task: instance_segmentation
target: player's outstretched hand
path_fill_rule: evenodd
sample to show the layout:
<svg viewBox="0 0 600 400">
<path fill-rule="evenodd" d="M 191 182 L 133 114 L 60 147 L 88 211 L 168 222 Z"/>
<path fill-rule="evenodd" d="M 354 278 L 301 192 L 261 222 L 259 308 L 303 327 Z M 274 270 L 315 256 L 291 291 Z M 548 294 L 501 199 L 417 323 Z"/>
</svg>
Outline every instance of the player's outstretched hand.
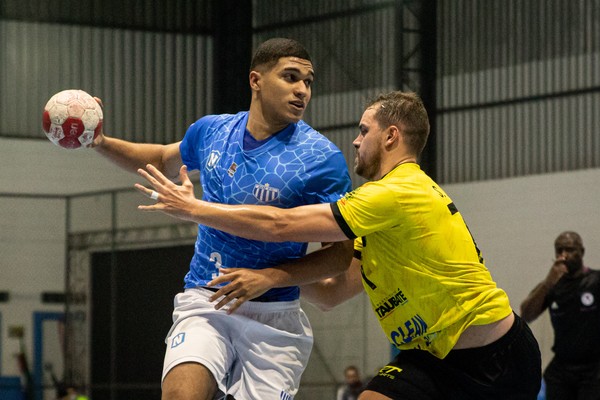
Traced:
<svg viewBox="0 0 600 400">
<path fill-rule="evenodd" d="M 193 212 L 194 206 L 197 201 L 194 194 L 194 187 L 187 173 L 187 168 L 185 165 L 181 167 L 179 176 L 181 184 L 174 183 L 161 173 L 157 168 L 150 164 L 148 164 L 145 169 L 138 169 L 138 173 L 148 181 L 154 190 L 148 188 L 140 184 L 134 184 L 136 189 L 146 196 L 156 201 L 156 203 L 149 205 L 139 205 L 138 209 L 144 211 L 159 211 L 176 218 L 193 221 Z"/>
<path fill-rule="evenodd" d="M 269 269 L 264 269 L 258 270 L 242 268 L 220 268 L 220 275 L 207 284 L 209 287 L 227 283 L 218 289 L 209 299 L 212 302 L 216 301 L 221 298 L 215 306 L 217 310 L 227 305 L 230 305 L 226 313 L 230 314 L 236 310 L 245 302 L 253 299 L 263 294 L 272 287 L 272 283 L 269 277 Z"/>
</svg>

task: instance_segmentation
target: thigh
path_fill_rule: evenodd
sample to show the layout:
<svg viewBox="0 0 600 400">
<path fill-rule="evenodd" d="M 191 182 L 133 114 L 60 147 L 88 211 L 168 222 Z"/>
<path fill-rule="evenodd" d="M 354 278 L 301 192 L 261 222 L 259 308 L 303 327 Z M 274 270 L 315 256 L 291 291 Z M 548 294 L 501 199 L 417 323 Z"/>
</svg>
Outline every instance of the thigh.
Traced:
<svg viewBox="0 0 600 400">
<path fill-rule="evenodd" d="M 380 393 L 375 392 L 370 390 L 365 390 L 359 395 L 358 400 L 395 400 L 391 398 Z"/>
<path fill-rule="evenodd" d="M 424 351 L 416 350 L 404 350 L 396 357 L 394 361 L 381 368 L 368 384 L 364 393 L 360 398 L 362 400 L 373 399 L 373 400 L 386 398 L 408 400 L 440 400 L 444 398 L 438 386 L 442 381 L 437 375 L 438 370 L 434 365 L 438 362 L 430 354 Z"/>
<path fill-rule="evenodd" d="M 500 400 L 535 400 L 539 392 L 542 378 L 541 373 L 541 357 L 538 345 L 531 331 L 525 323 L 516 317 L 515 322 L 507 334 L 492 344 L 482 347 L 451 351 L 443 363 L 447 371 L 445 376 L 452 379 L 456 387 L 452 398 L 460 400 L 473 399 Z"/>
<path fill-rule="evenodd" d="M 262 311 L 254 315 L 246 310 L 241 310 L 249 319 L 239 328 L 239 335 L 234 341 L 238 360 L 233 367 L 230 377 L 230 387 L 227 393 L 240 400 L 247 399 L 286 399 L 293 398 L 298 391 L 301 376 L 308 362 L 312 348 L 313 341 L 312 330 L 303 311 L 297 307 L 291 310 Z"/>
<path fill-rule="evenodd" d="M 213 399 L 217 392 L 217 384 L 212 374 L 207 368 L 200 364 L 196 363 L 183 363 L 175 366 L 168 372 L 162 383 L 162 400 L 196 400 Z"/>
<path fill-rule="evenodd" d="M 192 365 L 196 364 L 200 365 L 210 373 L 221 391 L 225 391 L 227 374 L 235 358 L 230 336 L 232 328 L 229 324 L 230 317 L 225 313 L 215 310 L 213 306 L 201 296 L 186 292 L 176 296 L 174 316 L 174 323 L 166 339 L 166 349 L 163 370 L 163 381 L 174 368 L 185 363 Z M 185 366 L 184 372 L 189 368 Z"/>
</svg>

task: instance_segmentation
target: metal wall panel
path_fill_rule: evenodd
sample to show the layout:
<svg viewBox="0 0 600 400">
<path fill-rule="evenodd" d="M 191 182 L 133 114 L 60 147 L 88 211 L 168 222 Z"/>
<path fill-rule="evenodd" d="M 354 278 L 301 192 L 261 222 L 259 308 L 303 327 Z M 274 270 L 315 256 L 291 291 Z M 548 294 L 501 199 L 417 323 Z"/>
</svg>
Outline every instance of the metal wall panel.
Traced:
<svg viewBox="0 0 600 400">
<path fill-rule="evenodd" d="M 74 24 L 95 27 L 140 30 L 159 32 L 188 33 L 210 33 L 213 28 L 213 0 L 42 0 L 1 0 L 0 5 L 0 19 L 18 20 L 22 21 L 56 23 L 66 25 Z"/>
<path fill-rule="evenodd" d="M 501 105 L 491 108 L 458 111 L 441 115 L 438 120 L 438 140 L 440 151 L 438 155 L 442 161 L 438 172 L 444 182 L 459 182 L 494 179 L 551 172 L 600 167 L 600 125 L 597 111 L 600 100 L 600 91 L 576 96 L 551 98 L 544 101 Z"/>
<path fill-rule="evenodd" d="M 438 85 L 437 134 L 438 180 L 442 182 L 456 182 L 493 179 L 577 169 L 600 167 L 600 160 L 597 155 L 600 127 L 600 118 L 595 110 L 600 96 L 600 1 L 528 0 L 484 1 L 451 0 L 438 2 Z"/>
<path fill-rule="evenodd" d="M 39 138 L 43 134 L 41 130 L 41 112 L 46 101 L 53 94 L 66 88 L 79 88 L 103 99 L 105 110 L 105 129 L 108 134 L 130 140 L 167 143 L 179 140 L 191 122 L 212 110 L 211 62 L 212 42 L 210 38 L 198 35 L 176 34 L 114 29 L 93 28 L 75 25 L 62 25 L 0 20 L 0 64 L 3 70 L 0 74 L 0 136 Z"/>
<path fill-rule="evenodd" d="M 276 0 L 254 0 L 253 3 L 254 8 L 253 13 L 253 24 L 257 31 L 268 29 L 278 25 L 283 26 L 300 23 L 305 23 L 332 18 L 347 17 L 351 15 L 363 14 L 364 12 L 381 7 L 387 9 L 399 2 L 396 0 L 330 0 L 326 1 L 320 0 L 286 1 Z"/>
</svg>

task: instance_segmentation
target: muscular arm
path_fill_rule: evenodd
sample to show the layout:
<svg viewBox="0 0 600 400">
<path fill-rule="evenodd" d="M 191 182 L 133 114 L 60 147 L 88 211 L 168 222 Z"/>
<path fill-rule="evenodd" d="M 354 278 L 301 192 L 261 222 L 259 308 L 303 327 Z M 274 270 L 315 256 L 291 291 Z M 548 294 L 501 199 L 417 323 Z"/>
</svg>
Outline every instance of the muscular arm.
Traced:
<svg viewBox="0 0 600 400">
<path fill-rule="evenodd" d="M 349 239 L 337 223 L 329 204 L 319 204 L 302 206 L 289 209 L 267 206 L 239 205 L 227 205 L 207 202 L 195 198 L 194 194 L 193 185 L 189 179 L 185 165 L 181 168 L 180 175 L 181 185 L 176 185 L 165 177 L 153 166 L 149 165 L 146 170 L 137 171 L 147 179 L 159 194 L 159 198 L 156 204 L 137 207 L 141 210 L 150 211 L 160 211 L 177 218 L 191 221 L 211 227 L 231 234 L 249 239 L 273 242 L 293 241 L 300 242 L 337 242 Z M 136 183 L 136 189 L 149 196 L 152 191 Z"/>
<path fill-rule="evenodd" d="M 104 157 L 127 171 L 134 172 L 143 167 L 149 164 L 153 165 L 165 175 L 168 179 L 175 180 L 178 178 L 179 170 L 183 164 L 179 150 L 179 142 L 166 145 L 139 143 L 130 142 L 102 135 L 99 141 L 95 144 L 94 149 Z"/>
<path fill-rule="evenodd" d="M 210 299 L 211 301 L 220 300 L 214 307 L 218 309 L 229 303 L 228 313 L 232 313 L 244 302 L 260 296 L 271 288 L 301 285 L 315 282 L 321 279 L 343 273 L 348 269 L 353 251 L 352 241 L 348 240 L 343 242 L 331 243 L 295 261 L 274 267 L 256 270 L 243 268 L 220 269 L 222 274 L 210 282 L 209 286 L 224 284 Z"/>
<path fill-rule="evenodd" d="M 333 276 L 346 271 L 350 264 L 353 252 L 353 240 L 347 240 L 345 241 L 326 244 L 321 248 L 293 262 L 282 265 L 270 271 L 270 278 L 273 282 L 273 287 L 278 287 L 295 286 L 312 283 L 324 278 Z"/>
<path fill-rule="evenodd" d="M 324 311 L 329 310 L 363 291 L 361 272 L 361 264 L 360 260 L 353 258 L 348 269 L 336 276 L 301 286 L 301 296 Z"/>
</svg>

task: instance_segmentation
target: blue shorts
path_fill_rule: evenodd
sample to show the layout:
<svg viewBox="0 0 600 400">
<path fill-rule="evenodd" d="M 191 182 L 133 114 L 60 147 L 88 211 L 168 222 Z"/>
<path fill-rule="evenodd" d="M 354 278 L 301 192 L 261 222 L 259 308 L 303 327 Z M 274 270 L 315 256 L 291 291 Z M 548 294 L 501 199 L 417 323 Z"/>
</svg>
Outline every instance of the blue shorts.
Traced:
<svg viewBox="0 0 600 400">
<path fill-rule="evenodd" d="M 451 351 L 444 359 L 440 359 L 423 350 L 404 350 L 390 363 L 379 371 L 367 386 L 366 390 L 374 391 L 394 399 L 415 400 L 536 400 L 541 384 L 541 356 L 537 342 L 527 324 L 515 315 L 515 320 L 510 330 L 499 340 L 483 347 Z"/>
</svg>

